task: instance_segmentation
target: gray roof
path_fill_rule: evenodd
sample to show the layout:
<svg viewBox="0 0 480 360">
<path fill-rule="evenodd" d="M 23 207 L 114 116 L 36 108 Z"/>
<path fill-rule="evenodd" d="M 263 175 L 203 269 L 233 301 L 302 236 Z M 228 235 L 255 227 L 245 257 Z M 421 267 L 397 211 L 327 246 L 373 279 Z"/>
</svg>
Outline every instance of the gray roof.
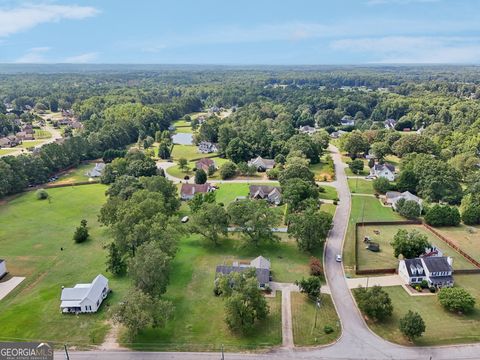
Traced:
<svg viewBox="0 0 480 360">
<path fill-rule="evenodd" d="M 448 258 L 446 257 L 424 257 L 423 260 L 425 265 L 430 272 L 445 272 L 452 271 L 452 267 L 451 266 L 448 262 Z"/>
<path fill-rule="evenodd" d="M 108 285 L 108 279 L 100 274 L 89 284 L 78 284 L 73 288 L 65 288 L 62 290 L 61 297 L 62 302 L 67 301 L 71 306 L 71 302 L 76 302 L 79 304 L 84 300 L 88 298 L 93 302 L 96 302 L 101 297 L 103 289 Z"/>
<path fill-rule="evenodd" d="M 415 258 L 411 259 L 405 259 L 405 264 L 409 277 L 412 277 L 425 276 L 425 272 L 423 267 L 422 260 L 419 258 Z M 420 269 L 423 271 L 420 274 L 419 272 L 413 273 L 412 268 L 414 269 Z"/>
<path fill-rule="evenodd" d="M 388 164 L 375 164 L 374 166 L 374 170 L 379 171 L 385 170 L 383 169 L 386 168 L 393 173 L 395 172 L 395 167 L 393 165 L 386 163 Z"/>
<path fill-rule="evenodd" d="M 450 282 L 453 283 L 453 276 L 449 275 L 451 276 L 443 276 L 431 277 L 430 280 L 433 284 L 442 284 Z"/>
<path fill-rule="evenodd" d="M 270 269 L 270 265 L 271 267 L 270 261 L 262 256 L 258 256 L 258 257 L 251 261 L 250 265 L 258 269 Z"/>
<path fill-rule="evenodd" d="M 243 272 L 253 268 L 252 267 L 246 266 L 236 266 L 218 265 L 216 268 L 216 273 L 218 274 L 222 274 L 227 275 L 233 272 Z M 258 283 L 261 284 L 265 284 L 269 283 L 270 279 L 270 270 L 268 269 L 262 269 L 256 268 L 255 270 Z"/>
</svg>

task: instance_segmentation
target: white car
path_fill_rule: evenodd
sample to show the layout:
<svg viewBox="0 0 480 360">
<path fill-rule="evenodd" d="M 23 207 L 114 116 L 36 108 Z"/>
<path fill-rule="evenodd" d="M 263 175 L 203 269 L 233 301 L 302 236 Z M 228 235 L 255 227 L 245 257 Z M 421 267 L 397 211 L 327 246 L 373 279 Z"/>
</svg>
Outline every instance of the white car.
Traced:
<svg viewBox="0 0 480 360">
<path fill-rule="evenodd" d="M 342 262 L 342 256 L 339 254 L 337 254 L 335 258 L 336 261 L 338 262 Z"/>
<path fill-rule="evenodd" d="M 188 216 L 184 216 L 181 220 L 182 223 L 187 223 L 189 221 L 189 217 Z"/>
</svg>

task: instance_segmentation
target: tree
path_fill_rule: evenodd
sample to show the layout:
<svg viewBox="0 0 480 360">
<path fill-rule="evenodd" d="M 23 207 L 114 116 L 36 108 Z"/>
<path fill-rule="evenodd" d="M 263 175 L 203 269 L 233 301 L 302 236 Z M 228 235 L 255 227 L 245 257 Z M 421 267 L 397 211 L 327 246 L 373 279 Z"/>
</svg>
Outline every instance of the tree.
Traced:
<svg viewBox="0 0 480 360">
<path fill-rule="evenodd" d="M 319 196 L 319 190 L 316 184 L 311 183 L 298 178 L 294 178 L 283 182 L 282 187 L 283 201 L 289 205 L 291 212 L 296 211 L 304 209 L 312 204 L 317 205 L 316 202 Z"/>
<path fill-rule="evenodd" d="M 426 248 L 430 247 L 427 236 L 420 233 L 416 230 L 412 230 L 411 233 L 404 229 L 399 229 L 391 243 L 394 249 L 394 255 L 397 259 L 399 255 L 403 255 L 403 257 L 409 259 L 418 257 L 425 252 Z"/>
<path fill-rule="evenodd" d="M 135 256 L 130 261 L 128 270 L 137 289 L 156 298 L 165 292 L 169 281 L 171 257 L 163 252 L 155 242 L 142 244 L 137 250 Z"/>
<path fill-rule="evenodd" d="M 127 269 L 127 265 L 115 242 L 113 242 L 106 246 L 108 253 L 106 265 L 106 270 L 113 274 L 117 276 L 121 276 L 125 274 Z"/>
<path fill-rule="evenodd" d="M 386 319 L 392 315 L 393 311 L 393 306 L 390 298 L 387 292 L 386 292 L 379 286 L 374 286 L 368 289 L 361 286 L 353 292 L 356 299 L 358 305 L 361 311 L 371 319 L 375 321 L 382 321 Z"/>
<path fill-rule="evenodd" d="M 397 187 L 398 191 L 403 192 L 408 191 L 412 193 L 416 193 L 416 189 L 418 184 L 418 180 L 416 176 L 414 171 L 410 169 L 404 169 L 400 174 L 397 180 Z"/>
<path fill-rule="evenodd" d="M 319 259 L 315 257 L 311 257 L 309 263 L 310 271 L 310 275 L 315 276 L 322 276 L 324 275 L 324 271 L 322 261 Z"/>
<path fill-rule="evenodd" d="M 321 290 L 321 284 L 320 277 L 316 276 L 310 276 L 310 277 L 306 279 L 302 278 L 303 279 L 294 283 L 299 286 L 300 292 L 305 293 L 306 293 L 308 297 L 312 299 L 316 299 L 320 296 Z"/>
<path fill-rule="evenodd" d="M 86 220 L 82 220 L 80 226 L 76 228 L 75 232 L 74 233 L 73 239 L 76 243 L 80 243 L 85 241 L 88 239 L 89 235 L 88 229 L 87 226 L 87 222 Z"/>
<path fill-rule="evenodd" d="M 184 158 L 180 158 L 178 161 L 178 166 L 181 171 L 186 172 L 188 169 L 188 160 Z"/>
<path fill-rule="evenodd" d="M 408 136 L 403 136 L 392 145 L 392 150 L 397 156 L 402 157 L 410 153 L 436 154 L 439 152 L 436 144 L 428 137 L 416 134 L 411 134 Z"/>
<path fill-rule="evenodd" d="M 302 213 L 292 214 L 288 217 L 290 223 L 288 229 L 289 236 L 294 238 L 296 240 L 298 248 L 303 251 L 311 251 L 320 247 L 323 245 L 332 226 L 332 215 L 322 211 L 318 211 L 312 207 Z"/>
<path fill-rule="evenodd" d="M 35 197 L 39 200 L 44 200 L 48 198 L 49 197 L 48 192 L 44 189 L 38 189 L 35 193 Z"/>
<path fill-rule="evenodd" d="M 458 226 L 461 218 L 458 209 L 455 207 L 451 207 L 446 205 L 444 206 L 436 204 L 428 210 L 425 216 L 425 222 L 430 225 L 435 227 L 448 226 Z"/>
<path fill-rule="evenodd" d="M 438 298 L 441 305 L 448 310 L 454 312 L 460 312 L 464 313 L 471 312 L 475 305 L 476 300 L 472 295 L 463 288 L 455 287 L 449 288 L 445 287 L 441 288 L 438 294 Z"/>
<path fill-rule="evenodd" d="M 229 161 L 226 162 L 220 166 L 220 176 L 223 180 L 231 178 L 235 176 L 237 171 L 237 167 L 236 166 L 233 162 Z"/>
<path fill-rule="evenodd" d="M 239 138 L 233 138 L 229 143 L 227 147 L 225 152 L 226 156 L 234 162 L 237 163 L 244 161 L 250 160 L 252 153 L 251 155 L 250 145 L 243 140 Z"/>
<path fill-rule="evenodd" d="M 138 289 L 134 289 L 129 291 L 123 301 L 116 305 L 113 312 L 113 318 L 114 322 L 121 324 L 127 328 L 130 339 L 134 339 L 138 332 L 148 327 L 159 328 L 164 326 L 173 313 L 174 308 L 171 302 L 159 299 L 145 293 Z"/>
<path fill-rule="evenodd" d="M 399 324 L 399 328 L 403 335 L 405 335 L 408 339 L 408 340 L 412 341 L 421 336 L 425 332 L 426 328 L 425 323 L 422 318 L 417 312 L 413 312 L 409 310 L 402 319 L 401 317 Z"/>
<path fill-rule="evenodd" d="M 170 154 L 171 147 L 170 143 L 166 141 L 161 141 L 159 144 L 158 152 L 158 156 L 162 159 L 167 159 L 169 158 L 171 153 Z"/>
<path fill-rule="evenodd" d="M 368 151 L 369 146 L 367 141 L 363 136 L 361 132 L 357 131 L 354 131 L 350 133 L 345 135 L 341 138 L 341 146 L 343 150 L 347 152 L 352 159 L 355 159 L 360 153 L 364 153 Z"/>
<path fill-rule="evenodd" d="M 266 201 L 248 200 L 244 200 L 230 203 L 227 209 L 228 214 L 232 223 L 238 227 L 247 243 L 256 246 L 263 242 L 275 242 L 280 239 L 273 233 L 272 228 L 276 226 L 278 222 L 278 215 L 268 205 Z"/>
<path fill-rule="evenodd" d="M 203 203 L 200 207 L 199 211 L 193 213 L 191 221 L 191 231 L 194 233 L 198 233 L 210 240 L 216 245 L 218 244 L 220 236 L 228 236 L 228 230 L 229 220 L 228 215 L 224 207 L 214 203 Z"/>
<path fill-rule="evenodd" d="M 364 162 L 360 159 L 356 159 L 349 162 L 349 167 L 353 174 L 359 174 L 363 171 L 364 167 Z"/>
<path fill-rule="evenodd" d="M 385 142 L 376 142 L 371 145 L 371 153 L 373 153 L 374 157 L 379 160 L 383 160 L 387 154 L 388 155 L 391 151 L 390 146 Z"/>
<path fill-rule="evenodd" d="M 460 206 L 462 221 L 467 225 L 475 225 L 480 224 L 480 198 L 477 194 L 467 193 L 462 200 L 461 207 Z"/>
<path fill-rule="evenodd" d="M 282 186 L 287 180 L 292 179 L 300 179 L 313 184 L 315 181 L 315 174 L 306 166 L 302 164 L 292 164 L 287 167 L 282 171 L 280 173 L 278 177 L 279 181 Z"/>
<path fill-rule="evenodd" d="M 414 219 L 418 218 L 421 214 L 421 208 L 419 204 L 415 201 L 411 200 L 406 200 L 402 198 L 396 203 L 396 211 L 401 215 L 408 219 Z"/>
<path fill-rule="evenodd" d="M 378 178 L 372 181 L 372 184 L 374 189 L 377 193 L 384 194 L 390 190 L 391 189 L 391 185 L 389 180 L 387 178 L 383 177 L 378 177 Z"/>
<path fill-rule="evenodd" d="M 207 180 L 207 175 L 203 169 L 197 169 L 195 173 L 195 180 L 194 178 L 195 184 L 205 184 Z"/>
<path fill-rule="evenodd" d="M 199 211 L 204 203 L 215 203 L 216 199 L 216 195 L 215 192 L 208 192 L 206 193 L 196 193 L 193 198 L 189 201 L 188 200 L 188 204 L 193 214 Z"/>
<path fill-rule="evenodd" d="M 250 331 L 253 327 L 256 321 L 265 319 L 270 311 L 264 296 L 258 286 L 255 269 L 251 269 L 243 272 L 233 272 L 217 279 L 216 288 L 216 293 L 221 294 L 225 299 L 225 308 L 226 316 L 225 320 L 229 328 L 233 331 L 245 333 Z"/>
</svg>

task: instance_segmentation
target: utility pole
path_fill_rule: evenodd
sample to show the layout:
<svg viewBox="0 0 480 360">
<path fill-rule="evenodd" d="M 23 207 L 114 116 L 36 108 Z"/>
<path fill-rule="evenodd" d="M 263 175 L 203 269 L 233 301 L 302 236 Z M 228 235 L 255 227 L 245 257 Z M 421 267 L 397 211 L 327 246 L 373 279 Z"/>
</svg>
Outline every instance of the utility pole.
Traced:
<svg viewBox="0 0 480 360">
<path fill-rule="evenodd" d="M 221 348 L 222 355 L 221 360 L 224 360 L 224 346 L 222 343 Z"/>
<path fill-rule="evenodd" d="M 318 310 L 320 307 L 320 300 L 321 290 L 321 286 L 319 289 L 319 294 L 316 300 L 315 309 L 315 315 L 314 328 L 316 328 L 317 324 Z"/>
<path fill-rule="evenodd" d="M 67 348 L 67 344 L 64 344 L 65 355 L 65 359 L 68 360 L 70 360 Z"/>
</svg>

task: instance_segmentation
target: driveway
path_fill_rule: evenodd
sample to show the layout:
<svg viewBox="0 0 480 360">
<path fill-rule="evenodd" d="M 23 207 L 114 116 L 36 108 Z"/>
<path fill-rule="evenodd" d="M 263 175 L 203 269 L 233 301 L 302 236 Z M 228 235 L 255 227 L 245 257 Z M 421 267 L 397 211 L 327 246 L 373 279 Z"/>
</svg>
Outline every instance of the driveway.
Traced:
<svg viewBox="0 0 480 360">
<path fill-rule="evenodd" d="M 6 281 L 2 282 L 0 282 L 0 300 L 1 300 L 5 297 L 17 286 L 26 278 L 24 277 L 12 277 L 12 278 Z"/>
</svg>

